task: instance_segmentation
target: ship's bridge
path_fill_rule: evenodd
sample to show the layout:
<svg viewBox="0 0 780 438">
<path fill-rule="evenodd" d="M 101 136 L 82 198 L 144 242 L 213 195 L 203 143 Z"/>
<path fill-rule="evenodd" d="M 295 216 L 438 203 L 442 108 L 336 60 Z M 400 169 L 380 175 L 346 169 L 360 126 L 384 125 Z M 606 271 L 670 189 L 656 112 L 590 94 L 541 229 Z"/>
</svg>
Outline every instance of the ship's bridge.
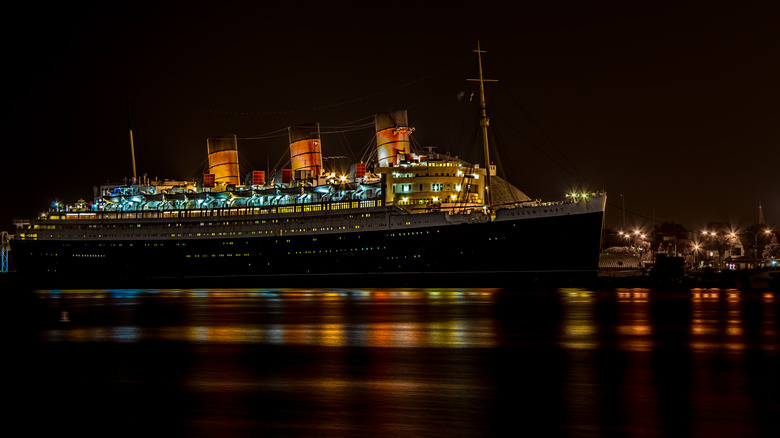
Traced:
<svg viewBox="0 0 780 438">
<path fill-rule="evenodd" d="M 374 170 L 383 176 L 386 188 L 385 195 L 386 205 L 398 205 L 410 210 L 449 209 L 453 210 L 482 208 L 484 204 L 486 169 L 463 161 L 457 158 L 438 154 L 426 155 L 408 154 L 395 166 L 381 167 Z"/>
</svg>

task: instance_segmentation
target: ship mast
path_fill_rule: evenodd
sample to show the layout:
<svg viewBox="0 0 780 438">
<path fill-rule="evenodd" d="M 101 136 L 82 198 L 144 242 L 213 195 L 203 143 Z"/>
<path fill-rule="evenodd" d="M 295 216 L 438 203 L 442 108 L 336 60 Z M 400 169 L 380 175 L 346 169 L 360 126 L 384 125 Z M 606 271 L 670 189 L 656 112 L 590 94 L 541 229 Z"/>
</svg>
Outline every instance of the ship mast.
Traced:
<svg viewBox="0 0 780 438">
<path fill-rule="evenodd" d="M 137 178 L 136 167 L 136 163 L 134 149 L 133 134 L 131 122 L 130 101 L 129 90 L 126 84 L 126 92 L 127 114 L 127 120 L 129 132 L 130 145 L 131 151 L 132 162 L 133 178 L 133 183 L 135 183 Z"/>
<path fill-rule="evenodd" d="M 478 56 L 478 65 L 479 79 L 467 79 L 470 81 L 475 81 L 479 82 L 480 88 L 480 124 L 482 131 L 486 173 L 485 193 L 486 197 L 485 201 L 488 208 L 492 208 L 492 201 L 490 165 L 488 138 L 488 133 L 489 119 L 486 110 L 486 102 L 484 88 L 484 82 L 498 82 L 494 79 L 485 79 L 483 76 L 481 54 L 486 52 L 480 49 L 480 45 L 478 40 L 476 52 Z"/>
</svg>

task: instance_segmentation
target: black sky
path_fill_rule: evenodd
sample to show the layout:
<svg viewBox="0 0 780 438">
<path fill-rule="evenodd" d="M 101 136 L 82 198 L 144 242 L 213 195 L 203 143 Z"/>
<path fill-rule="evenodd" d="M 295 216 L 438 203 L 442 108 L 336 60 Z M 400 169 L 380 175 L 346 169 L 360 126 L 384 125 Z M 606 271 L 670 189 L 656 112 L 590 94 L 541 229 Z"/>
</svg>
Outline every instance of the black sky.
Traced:
<svg viewBox="0 0 780 438">
<path fill-rule="evenodd" d="M 260 2 L 188 2 L 129 2 L 122 6 L 95 3 L 6 7 L 3 29 L 4 54 L 3 167 L 7 199 L 0 211 L 0 229 L 12 230 L 11 219 L 34 216 L 53 200 L 90 199 L 93 185 L 131 175 L 124 84 L 129 85 L 138 171 L 151 177 L 183 179 L 203 171 L 206 137 L 230 132 L 244 139 L 313 120 L 332 127 L 388 109 L 407 108 L 418 143 L 468 158 L 476 103 L 456 99 L 461 90 L 469 95 L 475 84 L 464 80 L 476 74 L 475 44 L 479 39 L 485 51 L 485 73 L 501 82 L 488 85 L 488 101 L 499 151 L 497 157 L 507 177 L 532 196 L 555 201 L 571 188 L 606 189 L 612 206 L 626 205 L 628 226 L 674 220 L 694 229 L 714 220 L 745 226 L 756 223 L 758 202 L 762 202 L 768 223 L 780 227 L 780 8 L 778 2 L 518 2 L 510 8 L 489 2 L 288 2 L 273 6 Z M 265 140 L 240 140 L 239 149 L 248 165 L 262 170 L 284 157 L 285 137 Z M 358 156 L 372 134 L 370 130 L 350 136 L 324 136 L 325 154 Z M 622 213 L 609 206 L 607 226 L 621 225 Z"/>
</svg>

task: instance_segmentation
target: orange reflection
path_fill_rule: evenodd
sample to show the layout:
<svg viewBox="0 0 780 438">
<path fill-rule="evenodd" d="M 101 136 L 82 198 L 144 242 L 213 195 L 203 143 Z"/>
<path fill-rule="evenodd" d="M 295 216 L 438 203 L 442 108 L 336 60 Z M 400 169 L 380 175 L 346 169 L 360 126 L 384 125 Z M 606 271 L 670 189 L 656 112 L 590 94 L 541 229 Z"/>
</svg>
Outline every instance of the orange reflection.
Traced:
<svg viewBox="0 0 780 438">
<path fill-rule="evenodd" d="M 770 292 L 765 292 L 762 296 L 762 325 L 761 329 L 762 341 L 762 345 L 764 349 L 777 352 L 780 347 L 777 342 L 778 333 L 776 328 L 776 324 L 778 316 L 776 312 L 776 307 L 774 304 L 774 293 Z"/>
<path fill-rule="evenodd" d="M 370 346 L 379 347 L 388 347 L 392 346 L 392 338 L 393 332 L 391 324 L 387 323 L 378 323 L 376 324 L 372 324 L 372 329 L 368 331 L 368 342 Z"/>
<path fill-rule="evenodd" d="M 647 289 L 634 288 L 629 290 L 622 290 L 618 292 L 618 302 L 621 306 L 621 310 L 617 313 L 620 317 L 615 331 L 620 335 L 619 341 L 622 348 L 631 351 L 650 351 L 653 347 L 652 337 L 653 332 L 649 317 L 649 294 Z"/>
<path fill-rule="evenodd" d="M 692 290 L 692 298 L 690 336 L 690 347 L 695 350 L 702 350 L 725 349 L 735 351 L 741 351 L 746 348 L 744 332 L 742 309 L 741 291 L 732 288 L 724 290 L 716 289 L 706 289 Z M 725 314 L 723 311 L 725 304 Z"/>
</svg>

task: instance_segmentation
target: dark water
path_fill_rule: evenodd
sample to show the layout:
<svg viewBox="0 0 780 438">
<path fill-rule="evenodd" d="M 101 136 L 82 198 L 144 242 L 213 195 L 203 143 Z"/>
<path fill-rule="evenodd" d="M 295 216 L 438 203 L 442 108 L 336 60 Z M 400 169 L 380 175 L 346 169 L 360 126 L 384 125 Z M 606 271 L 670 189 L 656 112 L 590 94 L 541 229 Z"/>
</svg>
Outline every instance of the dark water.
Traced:
<svg viewBox="0 0 780 438">
<path fill-rule="evenodd" d="M 14 403 L 4 411 L 25 427 L 22 436 L 62 435 L 85 436 L 391 436 L 474 437 L 478 436 L 647 437 L 780 437 L 780 344 L 777 293 L 721 291 L 672 292 L 633 290 L 601 292 L 570 288 L 548 292 L 511 292 L 489 289 L 209 290 L 117 290 L 39 291 L 21 296 L 5 314 L 14 317 L 14 344 L 23 346 L 5 359 L 16 366 L 6 376 L 8 385 L 20 389 L 5 395 Z"/>
</svg>

